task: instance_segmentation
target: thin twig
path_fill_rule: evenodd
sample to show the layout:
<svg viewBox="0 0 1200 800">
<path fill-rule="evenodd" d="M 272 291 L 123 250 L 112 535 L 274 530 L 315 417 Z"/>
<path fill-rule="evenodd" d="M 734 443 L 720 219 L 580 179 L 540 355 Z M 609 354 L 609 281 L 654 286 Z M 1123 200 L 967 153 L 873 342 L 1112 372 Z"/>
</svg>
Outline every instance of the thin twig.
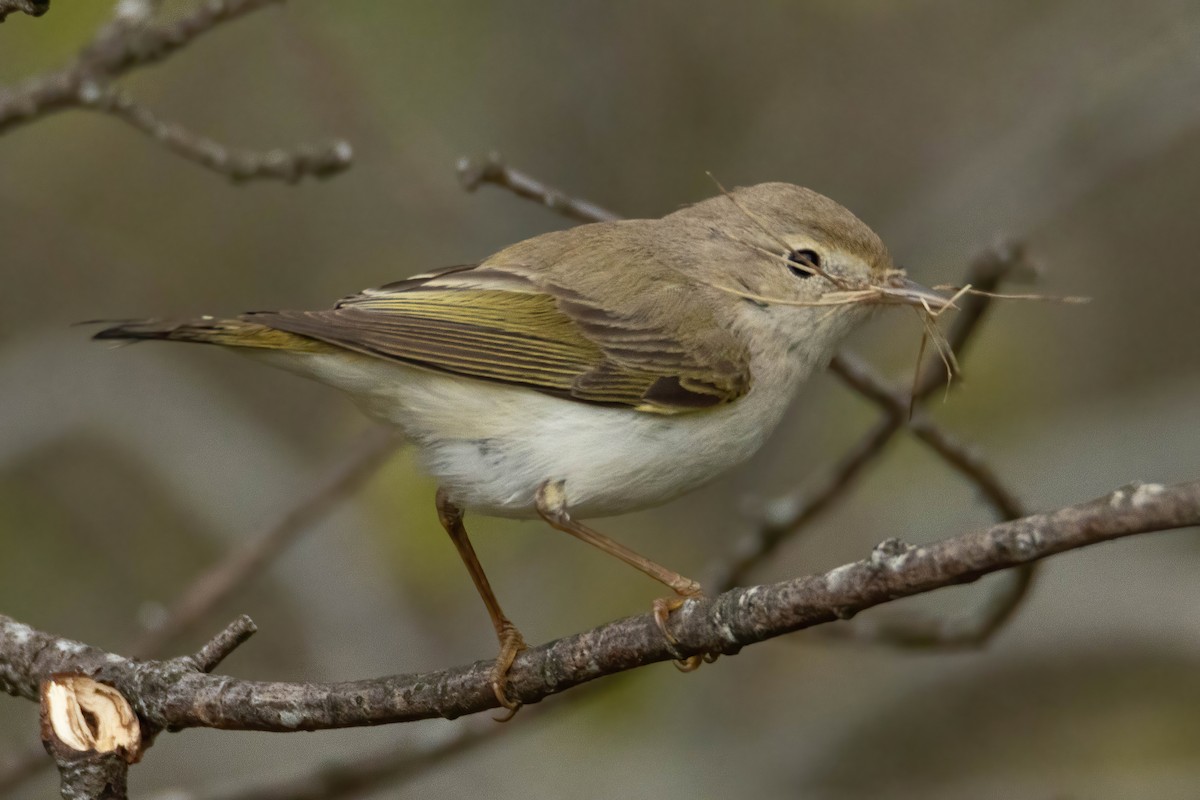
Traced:
<svg viewBox="0 0 1200 800">
<path fill-rule="evenodd" d="M 353 155 L 351 144 L 342 140 L 318 146 L 300 146 L 292 150 L 276 149 L 264 152 L 230 148 L 190 130 L 180 124 L 161 120 L 148 108 L 137 103 L 114 87 L 110 86 L 86 97 L 86 107 L 108 114 L 125 122 L 185 158 L 226 176 L 236 183 L 256 179 L 271 178 L 293 183 L 306 176 L 322 178 L 341 172 L 350 165 Z"/>
<path fill-rule="evenodd" d="M 525 199 L 532 200 L 566 217 L 579 222 L 606 222 L 621 219 L 616 214 L 588 201 L 575 198 L 546 185 L 526 174 L 506 165 L 498 154 L 493 153 L 478 161 L 464 157 L 459 160 L 457 170 L 462 185 L 468 191 L 474 191 L 483 184 L 492 184 L 508 190 Z"/>
<path fill-rule="evenodd" d="M 191 657 L 196 669 L 206 673 L 211 672 L 227 657 L 256 633 L 258 628 L 248 615 L 242 615 L 234 620 L 208 642 L 195 654 Z"/>
<path fill-rule="evenodd" d="M 513 664 L 508 683 L 508 695 L 527 705 L 592 680 L 664 661 L 702 654 L 734 654 L 743 647 L 799 630 L 852 617 L 861 611 L 902 598 L 961 583 L 1063 552 L 1130 535 L 1200 525 L 1200 480 L 1175 485 L 1133 484 L 1091 501 L 917 547 L 890 539 L 877 546 L 869 557 L 820 574 L 727 592 L 715 598 L 689 599 L 671 618 L 674 645 L 666 640 L 651 613 L 628 618 L 521 652 Z M 140 662 L 36 630 L 0 614 L 0 690 L 31 699 L 38 698 L 41 681 L 58 672 L 84 673 L 117 690 L 129 700 L 144 725 L 165 730 L 194 727 L 285 732 L 372 725 L 438 717 L 453 718 L 496 708 L 500 704 L 492 688 L 492 660 L 434 672 L 331 684 L 248 681 L 201 673 L 186 659 Z"/>
<path fill-rule="evenodd" d="M 852 488 L 863 469 L 878 458 L 895 435 L 907 425 L 911 403 L 906 397 L 903 413 L 897 414 L 893 408 L 839 460 L 828 476 L 816 488 L 773 501 L 766 506 L 762 523 L 735 546 L 732 556 L 717 566 L 712 584 L 724 590 L 741 583 L 756 565 L 767 558 L 784 542 L 806 527 Z M 1027 280 L 1033 271 L 1021 247 L 1004 241 L 974 260 L 968 270 L 966 283 L 993 288 L 1009 276 Z M 974 336 L 991 305 L 991 299 L 984 296 L 968 296 L 961 301 L 961 308 L 947 336 L 950 346 L 961 355 Z M 936 368 L 936 360 L 931 358 L 921 370 L 915 386 L 915 396 L 918 400 L 926 398 L 943 385 L 944 372 Z M 997 514 L 1002 519 L 1013 519 L 1010 508 Z"/>
<path fill-rule="evenodd" d="M 898 432 L 906 426 L 953 467 L 975 483 L 1002 521 L 1021 516 L 1020 504 L 981 458 L 925 417 L 909 419 L 917 404 L 942 386 L 948 371 L 936 368 L 943 354 L 920 365 L 911 395 L 900 395 L 867 371 L 866 363 L 845 352 L 834 359 L 834 373 L 861 367 L 842 376 L 852 388 L 882 406 L 888 414 L 837 462 L 827 478 L 814 490 L 769 504 L 761 525 L 737 543 L 731 556 L 719 561 L 706 585 L 723 592 L 743 582 L 751 570 L 846 494 L 864 468 L 875 461 Z M 911 630 L 899 623 L 886 630 L 875 627 L 879 640 L 900 646 L 937 644 L 930 631 L 944 631 L 946 647 L 981 646 L 1012 617 L 1029 592 L 1036 567 L 1032 564 L 1015 570 L 1008 584 L 985 601 L 981 615 L 970 623 L 916 620 Z M 991 306 L 992 294 L 1003 280 L 1031 281 L 1040 271 L 1029 261 L 1021 244 L 1002 240 L 971 262 L 965 281 L 979 291 L 960 299 L 959 311 L 944 344 L 952 356 L 959 359 Z M 459 161 L 459 175 L 469 191 L 487 182 L 540 203 L 572 219 L 585 222 L 607 221 L 620 217 L 589 202 L 563 194 L 506 165 L 498 155 L 492 154 L 480 164 L 465 158 Z"/>
<path fill-rule="evenodd" d="M 910 420 L 910 398 L 908 394 L 892 388 L 864 361 L 851 353 L 841 352 L 830 362 L 829 369 L 859 394 L 877 404 L 893 419 L 898 419 L 921 441 L 928 445 L 949 464 L 975 484 L 1001 520 L 1015 519 L 1025 514 L 1016 497 L 1001 481 L 992 469 L 980 456 L 936 424 L 920 411 L 914 411 Z"/>
<path fill-rule="evenodd" d="M 39 17 L 48 11 L 50 0 L 0 0 L 0 23 L 4 22 L 8 15 L 19 12 L 35 17 Z"/>
<path fill-rule="evenodd" d="M 875 461 L 899 429 L 889 418 L 878 423 L 840 458 L 822 481 L 802 495 L 798 494 L 770 502 L 764 510 L 761 524 L 737 542 L 729 555 L 721 558 L 711 570 L 705 585 L 714 587 L 719 591 L 725 591 L 737 585 L 787 540 L 833 506 L 854 484 L 861 471 Z"/>
<path fill-rule="evenodd" d="M 843 352 L 833 360 L 829 368 L 859 393 L 880 405 L 889 415 L 879 427 L 889 429 L 889 438 L 894 425 L 907 426 L 917 439 L 928 445 L 947 463 L 974 484 L 1000 520 L 1014 520 L 1026 513 L 1021 503 L 983 458 L 914 408 L 910 396 L 889 386 L 864 361 Z M 965 649 L 982 647 L 1013 617 L 1032 589 L 1038 565 L 1034 562 L 1016 568 L 1006 575 L 1007 582 L 990 594 L 976 613 L 949 619 L 931 616 L 911 616 L 876 621 L 830 629 L 833 635 L 909 648 Z"/>
<path fill-rule="evenodd" d="M 344 798 L 359 797 L 385 786 L 394 794 L 400 786 L 422 774 L 495 739 L 506 728 L 493 724 L 468 726 L 448 739 L 427 747 L 414 750 L 393 747 L 343 762 L 333 762 L 320 765 L 292 778 L 274 778 L 258 784 L 227 789 L 207 790 L 173 789 L 160 795 L 158 800 L 340 800 Z"/>
<path fill-rule="evenodd" d="M 1023 243 L 1004 239 L 986 249 L 970 263 L 963 282 L 986 292 L 993 292 L 1005 281 L 1028 282 L 1037 278 L 1042 269 L 1029 258 Z M 992 305 L 993 298 L 978 294 L 965 296 L 958 301 L 958 310 L 946 338 L 951 350 L 961 360 Z M 932 360 L 924 365 L 917 378 L 914 395 L 917 400 L 925 399 L 944 385 L 944 374 Z"/>
<path fill-rule="evenodd" d="M 430 745 L 411 748 L 389 747 L 377 752 L 360 755 L 341 761 L 318 764 L 291 778 L 273 778 L 262 783 L 221 789 L 197 790 L 174 788 L 163 792 L 150 800 L 340 800 L 359 797 L 387 786 L 393 795 L 407 782 L 495 739 L 514 728 L 488 722 L 482 725 L 466 725 L 450 736 Z M 537 706 L 523 712 L 521 729 L 527 731 L 531 716 L 536 718 L 574 706 L 581 699 L 594 696 L 588 687 L 582 687 L 551 706 Z"/>
<path fill-rule="evenodd" d="M 166 613 L 163 619 L 137 641 L 131 649 L 135 657 L 145 658 L 160 654 L 169 641 L 190 629 L 252 578 L 343 499 L 364 484 L 399 446 L 400 440 L 390 429 L 375 427 L 366 431 L 347 455 L 273 525 L 227 554 L 209 569 L 194 579 Z"/>
<path fill-rule="evenodd" d="M 192 580 L 159 622 L 134 643 L 130 650 L 136 658 L 150 658 L 161 654 L 166 645 L 201 622 L 218 606 L 247 584 L 341 501 L 361 487 L 399 446 L 400 440 L 389 429 L 377 427 L 368 430 L 341 460 L 307 493 L 273 525 L 238 548 L 231 550 L 218 562 Z M 32 747 L 0 765 L 0 795 L 24 783 L 52 764 L 41 747 Z"/>
<path fill-rule="evenodd" d="M 81 53 L 81 60 L 96 67 L 112 78 L 134 69 L 151 65 L 172 55 L 222 24 L 230 22 L 272 5 L 282 4 L 283 0 L 205 0 L 185 15 L 154 25 L 145 25 L 162 1 L 155 0 L 149 3 L 138 3 L 137 14 L 119 14 L 126 4 L 118 1 L 112 24 L 101 29 Z"/>
<path fill-rule="evenodd" d="M 264 153 L 227 148 L 176 123 L 167 123 L 113 85 L 113 81 L 135 69 L 159 62 L 220 25 L 280 0 L 208 0 L 175 20 L 155 21 L 158 2 L 123 0 L 117 4 L 113 18 L 86 43 L 77 58 L 61 68 L 0 91 L 0 134 L 66 108 L 78 108 L 107 114 L 125 122 L 188 159 L 237 181 L 268 178 L 293 182 L 305 176 L 328 177 L 349 167 L 353 155 L 351 146 L 341 139 L 321 146 L 303 146 L 290 150 L 274 149 Z"/>
</svg>

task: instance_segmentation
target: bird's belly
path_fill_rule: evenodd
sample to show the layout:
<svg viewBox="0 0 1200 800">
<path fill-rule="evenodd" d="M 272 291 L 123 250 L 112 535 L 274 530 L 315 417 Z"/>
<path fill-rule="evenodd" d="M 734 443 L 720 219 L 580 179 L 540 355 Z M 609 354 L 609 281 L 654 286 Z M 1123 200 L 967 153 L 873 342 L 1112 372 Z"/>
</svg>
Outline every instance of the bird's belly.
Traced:
<svg viewBox="0 0 1200 800">
<path fill-rule="evenodd" d="M 422 464 L 459 507 L 489 515 L 523 518 L 536 516 L 533 496 L 544 481 L 563 481 L 569 508 L 580 518 L 620 514 L 660 504 L 702 484 L 753 455 L 781 417 L 791 392 L 754 390 L 734 404 L 697 412 L 670 416 L 564 400 L 533 391 L 454 376 L 364 356 L 308 354 L 277 364 L 346 390 L 372 416 L 400 427 L 418 450 Z"/>
<path fill-rule="evenodd" d="M 624 513 L 663 503 L 704 483 L 754 454 L 778 420 L 788 399 L 751 394 L 732 405 L 692 413 L 670 416 L 570 401 L 526 390 L 371 360 L 360 367 L 396 371 L 390 381 L 374 376 L 359 383 L 373 388 L 366 394 L 351 391 L 370 414 L 400 426 L 418 449 L 423 466 L 461 507 L 485 514 L 520 518 L 536 516 L 533 496 L 545 481 L 563 481 L 569 509 L 582 518 Z"/>
<path fill-rule="evenodd" d="M 706 482 L 751 454 L 756 447 L 738 446 L 707 426 L 686 425 L 687 433 L 670 426 L 666 419 L 631 411 L 592 407 L 559 399 L 554 416 L 541 415 L 515 425 L 505 418 L 496 428 L 505 432 L 479 437 L 434 436 L 419 443 L 423 465 L 437 479 L 457 505 L 486 514 L 517 517 L 535 516 L 534 495 L 539 485 L 548 480 L 563 481 L 569 507 L 578 517 L 596 517 L 624 513 L 663 503 Z"/>
</svg>

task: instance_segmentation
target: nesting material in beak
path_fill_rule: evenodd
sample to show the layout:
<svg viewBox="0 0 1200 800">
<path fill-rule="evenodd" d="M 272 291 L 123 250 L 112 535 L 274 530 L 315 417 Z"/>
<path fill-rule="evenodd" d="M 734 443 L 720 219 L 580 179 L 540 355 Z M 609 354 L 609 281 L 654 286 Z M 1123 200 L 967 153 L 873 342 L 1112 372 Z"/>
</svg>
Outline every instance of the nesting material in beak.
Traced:
<svg viewBox="0 0 1200 800">
<path fill-rule="evenodd" d="M 890 278 L 886 286 L 877 287 L 881 295 L 892 302 L 923 307 L 935 312 L 952 306 L 953 298 L 948 298 L 901 275 L 895 275 Z"/>
</svg>

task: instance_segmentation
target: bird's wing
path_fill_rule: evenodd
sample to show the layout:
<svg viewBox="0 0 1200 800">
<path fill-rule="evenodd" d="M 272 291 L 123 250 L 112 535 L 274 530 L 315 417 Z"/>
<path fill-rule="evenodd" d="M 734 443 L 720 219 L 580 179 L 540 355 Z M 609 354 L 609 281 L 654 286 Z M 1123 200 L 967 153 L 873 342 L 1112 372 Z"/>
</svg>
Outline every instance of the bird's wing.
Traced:
<svg viewBox="0 0 1200 800">
<path fill-rule="evenodd" d="M 687 346 L 669 332 L 638 317 L 609 312 L 587 297 L 533 280 L 530 273 L 506 266 L 463 266 L 422 275 L 345 298 L 329 311 L 256 312 L 241 319 L 301 335 L 370 355 L 473 378 L 529 388 L 576 401 L 670 414 L 694 411 L 734 401 L 750 389 L 749 355 L 731 338 L 715 348 L 710 334 L 704 345 Z"/>
</svg>

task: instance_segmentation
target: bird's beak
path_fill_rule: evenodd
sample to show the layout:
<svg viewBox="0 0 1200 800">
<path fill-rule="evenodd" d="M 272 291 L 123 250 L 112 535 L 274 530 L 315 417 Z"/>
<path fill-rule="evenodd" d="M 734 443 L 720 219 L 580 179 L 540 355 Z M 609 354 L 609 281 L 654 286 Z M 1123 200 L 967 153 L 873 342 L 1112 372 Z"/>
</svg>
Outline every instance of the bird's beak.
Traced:
<svg viewBox="0 0 1200 800">
<path fill-rule="evenodd" d="M 887 285 L 879 288 L 884 297 L 895 303 L 925 307 L 935 311 L 949 307 L 951 303 L 950 298 L 945 297 L 913 281 L 902 275 L 896 275 L 889 279 Z"/>
</svg>

